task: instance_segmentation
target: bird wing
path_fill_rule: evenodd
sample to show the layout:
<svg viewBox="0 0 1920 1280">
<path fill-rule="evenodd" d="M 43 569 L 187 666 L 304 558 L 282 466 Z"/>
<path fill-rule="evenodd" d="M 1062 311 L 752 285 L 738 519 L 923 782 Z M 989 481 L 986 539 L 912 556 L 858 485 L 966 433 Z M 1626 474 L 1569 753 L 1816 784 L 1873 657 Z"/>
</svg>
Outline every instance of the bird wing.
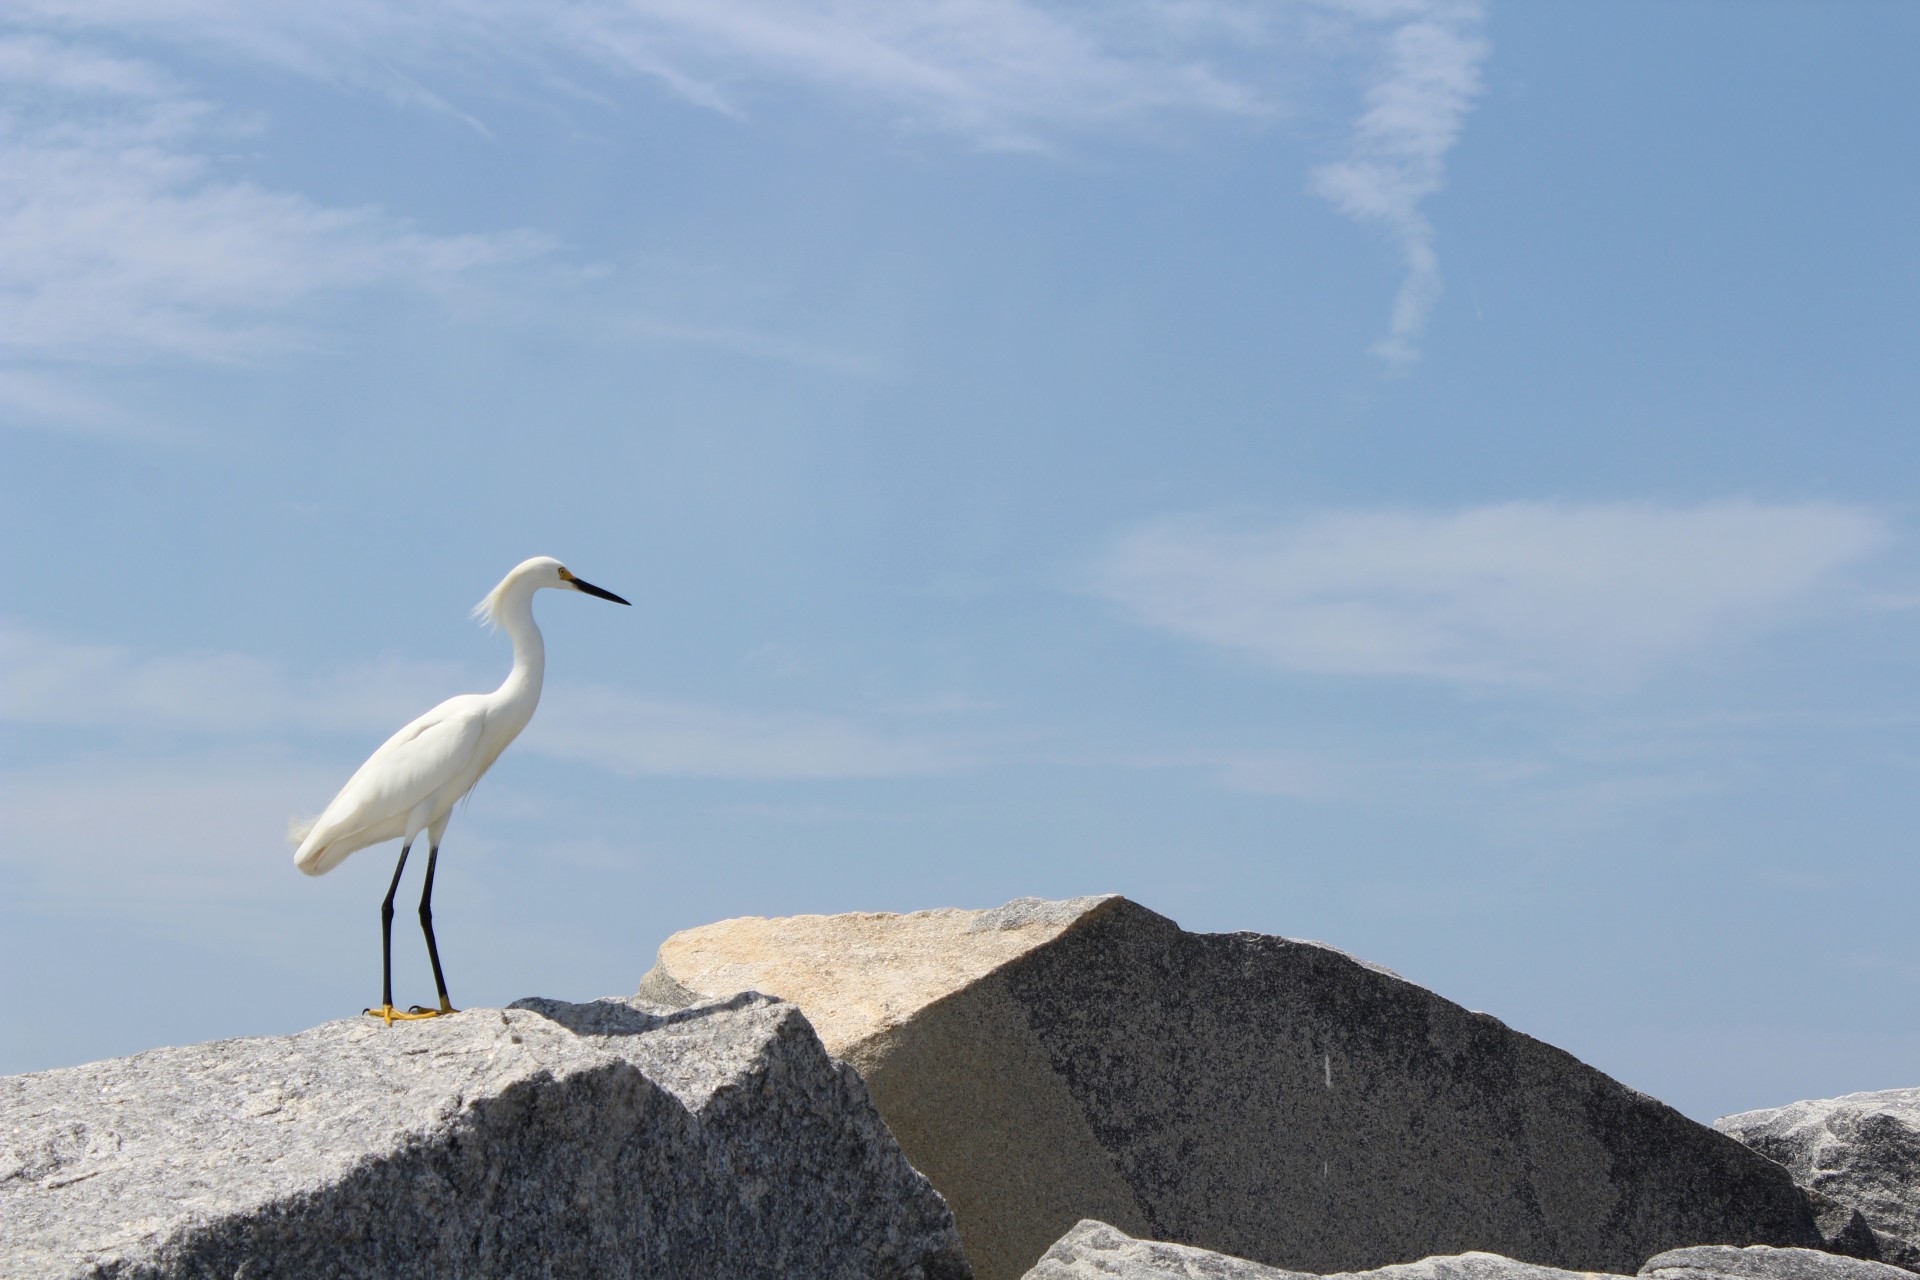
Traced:
<svg viewBox="0 0 1920 1280">
<path fill-rule="evenodd" d="M 485 699 L 465 694 L 442 703 L 396 732 L 357 770 L 313 826 L 296 857 L 302 867 L 317 863 L 315 872 L 326 869 L 357 847 L 409 833 L 402 831 L 372 834 L 396 822 L 403 823 L 411 811 L 460 777 L 474 759 L 485 734 Z M 372 838 L 355 843 L 354 838 L 364 832 Z"/>
</svg>

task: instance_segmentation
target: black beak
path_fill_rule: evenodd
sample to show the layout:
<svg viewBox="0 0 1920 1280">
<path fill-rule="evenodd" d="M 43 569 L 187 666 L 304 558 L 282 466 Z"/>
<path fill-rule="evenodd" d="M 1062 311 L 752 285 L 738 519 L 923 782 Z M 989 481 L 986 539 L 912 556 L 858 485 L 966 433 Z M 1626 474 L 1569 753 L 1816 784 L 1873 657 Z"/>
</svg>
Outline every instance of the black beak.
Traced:
<svg viewBox="0 0 1920 1280">
<path fill-rule="evenodd" d="M 574 588 L 587 594 L 623 605 L 630 605 L 629 601 L 619 596 L 578 578 L 570 578 L 570 583 Z"/>
</svg>

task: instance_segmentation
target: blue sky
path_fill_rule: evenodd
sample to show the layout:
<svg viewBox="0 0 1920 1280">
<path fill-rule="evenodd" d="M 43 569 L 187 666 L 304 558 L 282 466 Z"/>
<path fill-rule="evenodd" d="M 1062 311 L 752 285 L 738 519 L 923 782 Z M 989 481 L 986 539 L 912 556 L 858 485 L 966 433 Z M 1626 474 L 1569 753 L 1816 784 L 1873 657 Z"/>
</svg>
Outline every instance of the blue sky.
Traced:
<svg viewBox="0 0 1920 1280">
<path fill-rule="evenodd" d="M 509 652 L 466 613 L 513 563 L 547 553 L 636 606 L 541 596 L 551 666 L 541 712 L 452 824 L 436 889 L 436 922 L 456 1004 L 630 991 L 668 932 L 730 915 L 911 909 L 1118 890 L 1192 928 L 1324 938 L 1551 1042 L 1696 1116 L 1914 1082 L 1919 1071 L 1920 567 L 1915 523 L 1919 184 L 1910 5 L 1482 5 L 1456 0 L 1130 0 L 1090 10 L 1007 1 L 673 6 L 628 0 L 295 6 L 192 0 L 11 6 L 0 194 L 6 763 L 0 786 L 0 1071 L 31 1070 L 208 1037 L 290 1031 L 357 1010 L 378 996 L 377 908 L 397 850 L 372 849 L 309 881 L 282 841 L 392 729 L 446 695 L 497 684 Z M 431 979 L 408 910 L 396 930 L 396 997 L 428 999 Z"/>
</svg>

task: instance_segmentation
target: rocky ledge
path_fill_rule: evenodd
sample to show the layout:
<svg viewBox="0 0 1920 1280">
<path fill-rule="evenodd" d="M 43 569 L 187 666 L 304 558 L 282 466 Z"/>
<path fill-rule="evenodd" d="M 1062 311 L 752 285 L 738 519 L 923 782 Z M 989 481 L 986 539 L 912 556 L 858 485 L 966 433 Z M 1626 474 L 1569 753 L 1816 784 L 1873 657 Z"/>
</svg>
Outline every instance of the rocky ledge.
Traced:
<svg viewBox="0 0 1920 1280">
<path fill-rule="evenodd" d="M 617 999 L 581 1005 L 540 999 L 387 1028 L 362 1016 L 288 1037 L 229 1040 L 0 1080 L 0 1276 L 53 1277 L 809 1277 L 961 1280 L 969 1274 L 947 1207 L 890 1138 L 856 1072 L 831 1060 L 796 1007 L 749 993 L 668 1012 Z"/>
<path fill-rule="evenodd" d="M 1329 945 L 1256 934 L 1196 934 L 1120 896 L 1020 901 L 993 910 L 732 920 L 673 935 L 640 990 L 652 999 L 692 1000 L 750 987 L 803 1007 L 832 1052 L 858 1066 L 901 1147 L 951 1203 L 971 1261 L 984 1280 L 1013 1280 L 1080 1218 L 1097 1218 L 1133 1235 L 1185 1244 L 1304 1273 L 1341 1272 L 1476 1249 L 1578 1271 L 1628 1271 L 1661 1250 L 1707 1242 L 1829 1247 L 1808 1197 L 1779 1164 L 1543 1043 Z"/>
<path fill-rule="evenodd" d="M 1871 1237 L 1874 1256 L 1920 1271 L 1920 1087 L 1850 1094 L 1839 1098 L 1798 1101 L 1787 1106 L 1730 1115 L 1717 1120 L 1714 1126 L 1786 1167 L 1801 1186 L 1859 1216 L 1860 1224 Z"/>
<path fill-rule="evenodd" d="M 1101 1221 L 1083 1220 L 1052 1246 L 1021 1280 L 1631 1280 L 1628 1273 L 1579 1271 L 1545 1266 L 1485 1252 L 1438 1256 L 1373 1269 L 1322 1276 L 1276 1268 L 1211 1251 L 1166 1242 L 1137 1239 Z M 1911 1273 L 1889 1265 L 1809 1249 L 1712 1245 L 1666 1251 L 1652 1257 L 1630 1275 L 1641 1280 L 1911 1280 Z"/>
<path fill-rule="evenodd" d="M 577 1004 L 541 999 L 391 1027 L 357 1017 L 289 1037 L 231 1040 L 0 1080 L 0 1280 L 81 1277 L 494 1277 L 837 1280 L 1161 1280 L 1360 1280 L 1915 1280 L 1920 1089 L 1865 1094 L 1725 1118 L 1718 1133 L 1503 1024 L 1325 944 L 1252 934 L 1196 935 L 1123 898 L 1109 896 L 969 910 L 730 920 L 673 936 L 635 997 Z"/>
</svg>

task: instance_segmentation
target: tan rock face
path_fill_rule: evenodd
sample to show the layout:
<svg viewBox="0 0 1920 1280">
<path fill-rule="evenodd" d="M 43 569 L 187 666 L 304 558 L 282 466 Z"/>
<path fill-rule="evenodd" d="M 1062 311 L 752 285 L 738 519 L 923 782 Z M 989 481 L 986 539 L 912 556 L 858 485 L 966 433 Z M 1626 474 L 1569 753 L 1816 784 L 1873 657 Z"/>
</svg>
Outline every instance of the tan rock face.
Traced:
<svg viewBox="0 0 1920 1280">
<path fill-rule="evenodd" d="M 1068 929 L 1123 900 L 1114 895 L 1053 902 L 1028 900 L 990 911 L 940 908 L 908 914 L 872 913 L 735 918 L 675 933 L 659 950 L 658 970 L 692 993 L 729 993 L 751 989 L 800 1005 L 831 1054 L 855 1062 L 861 1045 L 1035 948 L 1053 941 Z"/>
<path fill-rule="evenodd" d="M 859 1068 L 878 1107 L 909 1159 L 947 1199 L 976 1275 L 986 1280 L 1017 1277 L 1074 1221 L 1089 1215 L 1144 1231 L 1147 1221 L 1011 993 L 995 976 L 1006 967 L 1129 903 L 1117 894 L 1052 901 L 1024 898 L 994 909 L 733 919 L 676 933 L 667 940 L 638 994 L 675 1005 L 719 992 L 754 990 L 799 1004 L 830 1052 Z"/>
<path fill-rule="evenodd" d="M 643 997 L 677 1003 L 751 989 L 797 1002 L 834 1054 L 857 1066 L 902 1150 L 948 1201 L 973 1266 L 981 1280 L 1014 1280 L 1081 1218 L 1097 1219 L 1133 1237 L 1186 1244 L 1285 1269 L 1325 1275 L 1478 1250 L 1567 1270 L 1628 1273 L 1658 1251 L 1707 1241 L 1820 1247 L 1824 1242 L 1806 1197 L 1778 1165 L 1541 1043 L 1329 946 L 1255 934 L 1194 935 L 1123 897 L 1020 901 L 994 910 L 729 921 L 674 936 L 640 990 Z"/>
</svg>

